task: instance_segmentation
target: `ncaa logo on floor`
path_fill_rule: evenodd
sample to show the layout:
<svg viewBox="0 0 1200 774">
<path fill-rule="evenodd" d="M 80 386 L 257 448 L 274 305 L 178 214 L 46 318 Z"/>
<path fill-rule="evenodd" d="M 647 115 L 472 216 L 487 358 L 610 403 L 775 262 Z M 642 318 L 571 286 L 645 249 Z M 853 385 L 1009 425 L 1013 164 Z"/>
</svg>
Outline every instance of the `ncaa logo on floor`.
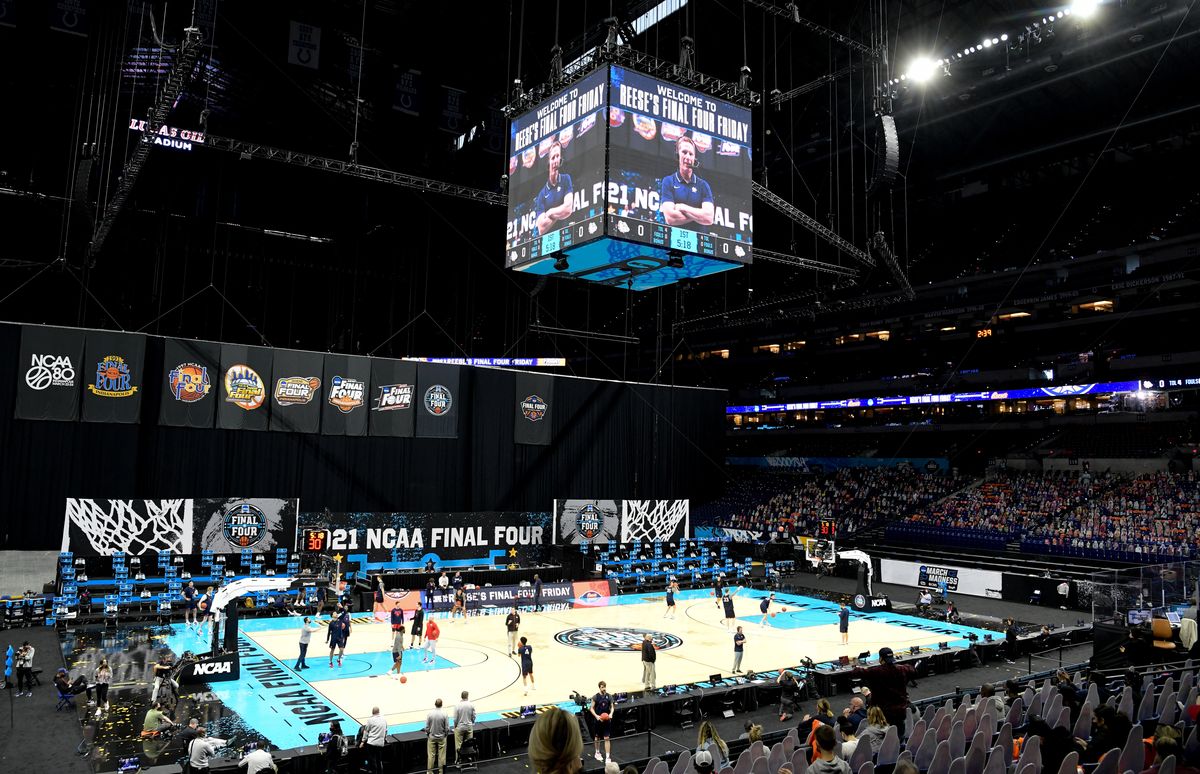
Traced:
<svg viewBox="0 0 1200 774">
<path fill-rule="evenodd" d="M 581 627 L 560 632 L 555 635 L 555 641 L 562 644 L 587 650 L 606 652 L 628 652 L 636 645 L 641 645 L 645 634 L 650 634 L 656 650 L 667 650 L 679 647 L 682 643 L 682 639 L 674 634 L 655 630 L 606 627 Z"/>
</svg>

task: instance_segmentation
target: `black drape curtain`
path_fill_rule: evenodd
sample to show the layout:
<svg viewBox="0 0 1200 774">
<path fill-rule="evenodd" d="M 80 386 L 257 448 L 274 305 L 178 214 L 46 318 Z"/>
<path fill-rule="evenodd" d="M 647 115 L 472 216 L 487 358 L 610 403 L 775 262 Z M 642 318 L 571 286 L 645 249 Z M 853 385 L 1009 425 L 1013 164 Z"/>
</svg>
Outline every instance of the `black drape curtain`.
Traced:
<svg viewBox="0 0 1200 774">
<path fill-rule="evenodd" d="M 550 446 L 514 444 L 514 371 L 463 368 L 462 399 L 471 405 L 460 419 L 458 439 L 358 437 L 167 427 L 156 424 L 162 388 L 163 339 L 151 338 L 147 341 L 145 390 L 140 425 L 14 420 L 17 368 L 0 381 L 0 546 L 6 549 L 58 549 L 66 498 L 300 497 L 301 510 L 366 511 L 552 510 L 554 498 L 710 499 L 722 479 L 725 393 L 718 391 L 660 387 L 564 377 L 557 379 L 548 419 L 554 427 Z M 17 363 L 20 343 L 20 326 L 0 324 L 0 362 Z"/>
</svg>

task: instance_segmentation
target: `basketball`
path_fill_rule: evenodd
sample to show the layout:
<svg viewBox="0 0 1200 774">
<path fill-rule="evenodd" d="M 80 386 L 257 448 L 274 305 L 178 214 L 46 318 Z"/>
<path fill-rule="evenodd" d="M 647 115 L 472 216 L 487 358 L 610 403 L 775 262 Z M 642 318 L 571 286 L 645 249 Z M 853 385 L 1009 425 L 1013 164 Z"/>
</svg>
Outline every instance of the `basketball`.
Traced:
<svg viewBox="0 0 1200 774">
<path fill-rule="evenodd" d="M 602 721 L 607 721 L 611 718 L 610 714 L 606 712 L 599 715 L 599 719 Z"/>
<path fill-rule="evenodd" d="M 401 675 L 399 679 L 399 680 L 403 685 L 403 683 L 407 683 L 407 677 L 403 675 Z"/>
<path fill-rule="evenodd" d="M 208 603 L 203 601 L 199 603 L 198 607 L 202 610 L 206 610 L 208 606 Z"/>
<path fill-rule="evenodd" d="M 773 613 L 770 613 L 770 617 L 772 618 L 776 617 L 776 613 L 775 612 L 771 612 Z"/>
<path fill-rule="evenodd" d="M 786 607 L 782 607 L 784 608 L 781 608 L 781 612 L 785 613 L 789 611 L 788 610 Z"/>
</svg>

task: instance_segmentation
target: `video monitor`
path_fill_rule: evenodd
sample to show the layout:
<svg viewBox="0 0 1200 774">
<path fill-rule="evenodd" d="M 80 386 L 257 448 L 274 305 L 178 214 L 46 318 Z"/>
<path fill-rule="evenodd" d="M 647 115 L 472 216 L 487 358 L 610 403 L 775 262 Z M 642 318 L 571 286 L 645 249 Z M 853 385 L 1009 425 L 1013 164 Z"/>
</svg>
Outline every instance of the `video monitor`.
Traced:
<svg viewBox="0 0 1200 774">
<path fill-rule="evenodd" d="M 1132 627 L 1136 626 L 1149 624 L 1153 617 L 1153 611 L 1150 609 L 1136 609 L 1127 611 L 1127 625 Z"/>
<path fill-rule="evenodd" d="M 515 268 L 603 236 L 605 178 L 605 137 L 603 111 L 607 98 L 607 71 L 602 67 L 510 122 L 508 173 L 508 206 L 506 236 L 506 267 Z"/>
<path fill-rule="evenodd" d="M 752 208 L 751 110 L 615 65 L 611 67 L 611 104 L 608 112 L 610 156 L 610 204 L 614 205 L 609 234 L 614 237 L 685 253 L 748 264 L 753 225 Z"/>
<path fill-rule="evenodd" d="M 117 769 L 120 772 L 124 772 L 137 771 L 140 767 L 140 758 L 137 756 L 119 758 Z"/>
</svg>

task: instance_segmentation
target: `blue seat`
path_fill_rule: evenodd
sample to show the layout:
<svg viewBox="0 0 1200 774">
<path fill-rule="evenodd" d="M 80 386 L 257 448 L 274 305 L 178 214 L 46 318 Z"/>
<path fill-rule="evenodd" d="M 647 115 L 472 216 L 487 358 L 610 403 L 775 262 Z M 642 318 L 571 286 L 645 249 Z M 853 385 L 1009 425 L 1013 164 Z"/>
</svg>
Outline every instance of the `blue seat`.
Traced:
<svg viewBox="0 0 1200 774">
<path fill-rule="evenodd" d="M 58 699 L 56 706 L 56 711 L 67 709 L 74 709 L 76 705 L 74 704 L 75 697 L 73 694 L 65 693 L 56 690 Z"/>
</svg>

